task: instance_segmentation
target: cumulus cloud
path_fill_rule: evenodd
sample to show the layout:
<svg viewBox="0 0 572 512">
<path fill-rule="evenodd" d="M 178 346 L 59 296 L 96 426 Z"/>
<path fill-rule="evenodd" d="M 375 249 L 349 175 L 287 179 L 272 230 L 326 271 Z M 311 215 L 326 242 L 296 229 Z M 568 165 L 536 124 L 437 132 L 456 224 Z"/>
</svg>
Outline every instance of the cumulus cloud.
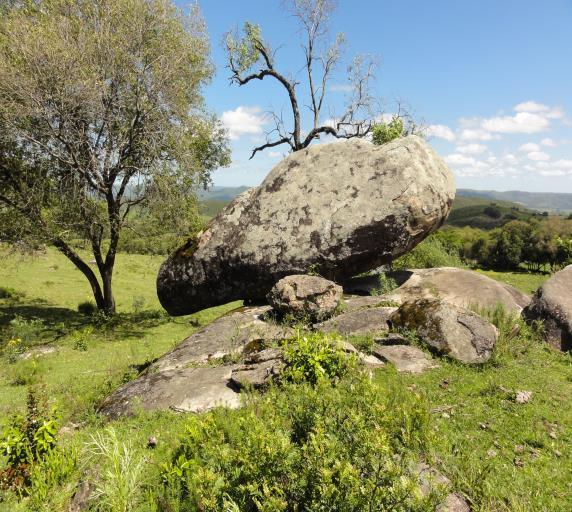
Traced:
<svg viewBox="0 0 572 512">
<path fill-rule="evenodd" d="M 556 143 L 553 139 L 549 138 L 543 138 L 540 143 L 545 146 L 550 147 L 556 147 Z"/>
<path fill-rule="evenodd" d="M 519 112 L 513 116 L 502 116 L 489 118 L 482 121 L 482 129 L 490 132 L 505 133 L 535 133 L 544 131 L 548 129 L 550 123 L 547 117 L 543 115 L 529 112 Z"/>
<path fill-rule="evenodd" d="M 465 128 L 460 131 L 459 138 L 464 141 L 488 141 L 499 138 L 499 135 L 494 135 L 487 131 L 479 128 Z"/>
<path fill-rule="evenodd" d="M 221 117 L 222 122 L 228 131 L 230 139 L 235 140 L 244 135 L 258 135 L 262 133 L 262 128 L 267 122 L 266 116 L 264 115 L 259 107 L 251 107 L 239 106 L 234 110 L 224 111 Z"/>
<path fill-rule="evenodd" d="M 443 159 L 449 164 L 454 166 L 463 165 L 476 165 L 476 160 L 472 157 L 457 153 L 453 154 L 450 154 Z"/>
<path fill-rule="evenodd" d="M 527 154 L 527 156 L 530 160 L 537 161 L 546 161 L 550 160 L 550 156 L 546 153 L 541 151 L 532 151 Z"/>
<path fill-rule="evenodd" d="M 451 129 L 447 126 L 439 124 L 432 124 L 434 125 L 429 125 L 426 131 L 427 135 L 442 139 L 449 141 L 455 141 L 455 135 Z"/>
<path fill-rule="evenodd" d="M 476 155 L 481 154 L 487 150 L 486 146 L 480 144 L 472 143 L 474 144 L 469 144 L 457 146 L 456 151 L 459 153 L 471 155 Z"/>
<path fill-rule="evenodd" d="M 540 147 L 538 144 L 534 143 L 528 143 L 521 145 L 519 148 L 520 151 L 527 152 L 535 152 L 540 151 Z"/>
</svg>

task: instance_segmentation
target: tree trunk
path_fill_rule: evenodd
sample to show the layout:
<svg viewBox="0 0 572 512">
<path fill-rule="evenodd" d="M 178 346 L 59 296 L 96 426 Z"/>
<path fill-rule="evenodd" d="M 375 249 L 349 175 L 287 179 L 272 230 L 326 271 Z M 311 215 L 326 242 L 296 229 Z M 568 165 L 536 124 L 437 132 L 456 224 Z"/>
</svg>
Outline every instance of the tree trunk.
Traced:
<svg viewBox="0 0 572 512">
<path fill-rule="evenodd" d="M 106 303 L 102 289 L 96 275 L 90 267 L 81 258 L 78 254 L 61 239 L 57 239 L 53 242 L 55 247 L 71 261 L 84 275 L 87 279 L 91 287 L 96 304 L 99 310 L 106 310 Z"/>
<path fill-rule="evenodd" d="M 103 292 L 104 310 L 106 314 L 114 314 L 116 310 L 115 300 L 113 295 L 112 286 L 113 266 L 106 268 L 102 274 Z"/>
</svg>

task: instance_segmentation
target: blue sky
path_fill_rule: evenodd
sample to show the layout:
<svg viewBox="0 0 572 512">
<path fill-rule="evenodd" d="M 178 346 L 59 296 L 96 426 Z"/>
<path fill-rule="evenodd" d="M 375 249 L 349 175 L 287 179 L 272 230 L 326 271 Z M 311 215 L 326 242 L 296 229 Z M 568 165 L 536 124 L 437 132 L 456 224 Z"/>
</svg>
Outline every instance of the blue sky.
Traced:
<svg viewBox="0 0 572 512">
<path fill-rule="evenodd" d="M 340 0 L 332 21 L 332 33 L 343 32 L 348 42 L 345 53 L 348 61 L 355 53 L 375 54 L 380 58 L 374 92 L 385 102 L 387 113 L 394 112 L 397 98 L 429 126 L 430 142 L 456 173 L 458 187 L 485 189 L 572 192 L 572 0 L 566 0 L 414 0 L 407 1 L 365 0 L 358 1 Z M 276 49 L 276 69 L 296 76 L 302 67 L 300 37 L 295 21 L 284 9 L 281 0 L 202 0 L 200 4 L 211 38 L 213 59 L 217 69 L 216 77 L 205 91 L 208 106 L 226 123 L 232 138 L 233 164 L 214 173 L 214 184 L 224 186 L 257 185 L 287 149 L 268 150 L 248 160 L 252 147 L 265 140 L 264 132 L 271 127 L 264 112 L 271 110 L 289 112 L 285 91 L 269 80 L 252 82 L 242 87 L 229 84 L 222 42 L 224 33 L 248 20 L 260 24 L 265 38 Z M 341 111 L 344 98 L 343 66 L 333 81 L 336 90 L 330 93 L 331 107 Z"/>
</svg>

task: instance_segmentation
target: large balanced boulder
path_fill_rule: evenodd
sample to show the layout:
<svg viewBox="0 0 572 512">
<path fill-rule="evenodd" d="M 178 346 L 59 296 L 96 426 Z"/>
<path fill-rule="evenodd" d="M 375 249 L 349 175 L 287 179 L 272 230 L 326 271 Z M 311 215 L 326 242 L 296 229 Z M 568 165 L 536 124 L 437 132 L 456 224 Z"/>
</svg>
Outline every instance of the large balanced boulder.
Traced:
<svg viewBox="0 0 572 512">
<path fill-rule="evenodd" d="M 395 272 L 388 275 L 396 281 L 399 287 L 383 296 L 383 299 L 395 301 L 401 303 L 419 298 L 439 298 L 462 307 L 477 307 L 481 309 L 491 309 L 500 304 L 509 312 L 520 314 L 523 308 L 529 304 L 530 296 L 507 284 L 492 279 L 475 271 L 450 267 L 420 269 Z M 370 293 L 379 287 L 379 277 L 375 275 L 355 278 L 344 285 L 344 291 L 352 293 Z"/>
<path fill-rule="evenodd" d="M 159 300 L 170 314 L 181 315 L 237 299 L 262 299 L 276 282 L 287 275 L 307 273 L 311 268 L 325 278 L 339 282 L 389 262 L 410 250 L 443 223 L 449 213 L 455 192 L 454 176 L 444 162 L 422 138 L 410 136 L 379 146 L 364 140 L 352 140 L 341 143 L 318 145 L 293 153 L 273 168 L 261 185 L 240 195 L 213 220 L 204 231 L 170 256 L 160 269 L 157 284 Z"/>
<path fill-rule="evenodd" d="M 528 320 L 542 320 L 544 324 L 544 330 L 547 341 L 553 346 L 564 351 L 572 350 L 572 265 L 556 273 L 537 290 L 530 304 L 523 313 Z"/>
<path fill-rule="evenodd" d="M 284 316 L 290 315 L 295 318 L 308 319 L 312 321 L 326 319 L 333 315 L 341 303 L 343 292 L 342 287 L 331 281 L 318 276 L 310 275 L 290 275 L 277 282 L 267 295 L 268 301 L 275 311 Z"/>
<path fill-rule="evenodd" d="M 486 320 L 471 311 L 439 299 L 431 299 L 427 298 L 404 303 L 390 318 L 390 323 L 395 327 L 416 332 L 421 340 L 438 352 L 465 363 L 484 363 L 490 358 L 498 336 L 496 328 Z"/>
</svg>

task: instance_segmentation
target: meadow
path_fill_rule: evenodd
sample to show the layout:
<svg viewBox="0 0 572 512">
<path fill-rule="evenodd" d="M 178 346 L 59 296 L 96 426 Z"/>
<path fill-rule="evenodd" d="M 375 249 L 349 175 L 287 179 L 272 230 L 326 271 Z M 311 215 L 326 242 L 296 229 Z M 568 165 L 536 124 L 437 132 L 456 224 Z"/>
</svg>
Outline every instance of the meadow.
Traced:
<svg viewBox="0 0 572 512">
<path fill-rule="evenodd" d="M 572 502 L 572 357 L 546 347 L 532 330 L 522 325 L 520 333 L 514 335 L 515 320 L 502 311 L 488 312 L 502 333 L 493 360 L 478 368 L 440 359 L 438 368 L 421 375 L 399 375 L 390 369 L 376 370 L 372 381 L 360 384 L 360 377 L 349 377 L 336 386 L 325 384 L 318 394 L 303 383 L 273 390 L 265 397 L 249 395 L 246 406 L 240 411 L 214 411 L 200 416 L 171 413 L 139 413 L 134 417 L 108 423 L 96 411 L 101 400 L 120 384 L 134 378 L 139 370 L 202 326 L 242 304 L 238 302 L 173 319 L 164 314 L 155 295 L 155 277 L 163 257 L 119 254 L 115 279 L 119 315 L 107 323 L 78 313 L 78 304 L 89 300 L 89 290 L 81 275 L 61 256 L 51 249 L 30 258 L 17 255 L 3 247 L 0 275 L 0 333 L 3 352 L 0 361 L 0 422 L 3 429 L 15 413 L 25 414 L 27 390 L 33 386 L 57 412 L 59 452 L 35 473 L 31 492 L 21 495 L 5 489 L 0 500 L 0 510 L 66 510 L 78 481 L 99 471 L 108 476 L 101 479 L 96 510 L 199 510 L 194 501 L 167 477 L 182 471 L 179 456 L 191 460 L 201 472 L 186 477 L 187 484 L 202 475 L 200 491 L 214 500 L 203 510 L 226 510 L 221 503 L 249 511 L 228 468 L 242 465 L 259 479 L 273 481 L 264 459 L 272 450 L 295 412 L 323 410 L 306 429 L 323 433 L 312 471 L 323 476 L 327 466 L 348 462 L 332 439 L 340 439 L 339 426 L 315 424 L 335 404 L 336 413 L 356 421 L 354 436 L 365 446 L 401 457 L 426 460 L 452 479 L 454 489 L 466 497 L 475 511 L 568 511 Z M 357 414 L 378 403 L 391 422 L 384 427 L 388 445 L 379 446 Z M 547 275 L 486 272 L 490 276 L 531 293 Z M 29 351 L 38 346 L 54 348 L 53 353 L 21 360 L 21 348 L 10 342 L 18 337 Z M 316 445 L 288 445 L 275 461 L 294 460 Z M 209 475 L 229 484 L 215 492 Z M 533 393 L 525 404 L 515 399 L 521 390 Z M 155 450 L 146 448 L 150 435 L 158 439 Z M 429 505 L 417 504 L 411 510 L 432 510 Z M 284 464 L 284 471 L 300 471 L 299 467 Z M 403 439 L 398 449 L 391 444 L 393 439 Z M 406 492 L 406 488 L 391 487 L 393 493 Z M 397 470 L 392 485 L 402 481 Z M 348 497 L 358 487 L 348 484 Z M 259 510 L 282 510 L 276 501 L 274 507 Z M 200 440 L 200 451 L 190 440 Z M 274 489 L 274 497 L 284 489 Z M 372 398 L 366 405 L 363 396 Z"/>
</svg>

